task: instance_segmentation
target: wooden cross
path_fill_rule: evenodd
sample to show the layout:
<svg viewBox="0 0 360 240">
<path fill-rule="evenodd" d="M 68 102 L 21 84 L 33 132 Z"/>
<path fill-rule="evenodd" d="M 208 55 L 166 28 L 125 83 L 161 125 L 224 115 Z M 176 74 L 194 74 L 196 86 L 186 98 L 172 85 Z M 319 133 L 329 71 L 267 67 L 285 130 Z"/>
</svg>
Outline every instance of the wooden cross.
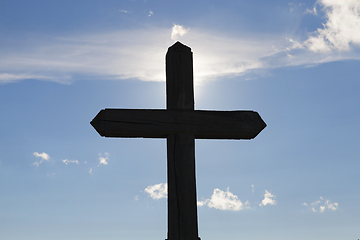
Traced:
<svg viewBox="0 0 360 240">
<path fill-rule="evenodd" d="M 167 109 L 156 110 L 140 109 L 102 109 L 90 123 L 102 137 L 123 137 L 128 138 L 132 137 L 153 138 L 167 138 L 167 160 L 168 194 L 168 240 L 199 240 L 197 220 L 197 205 L 195 171 L 195 139 L 253 139 L 267 126 L 258 113 L 253 111 L 208 111 L 194 110 L 193 71 L 193 63 L 191 49 L 177 41 L 173 46 L 169 47 L 166 57 L 166 81 Z"/>
</svg>

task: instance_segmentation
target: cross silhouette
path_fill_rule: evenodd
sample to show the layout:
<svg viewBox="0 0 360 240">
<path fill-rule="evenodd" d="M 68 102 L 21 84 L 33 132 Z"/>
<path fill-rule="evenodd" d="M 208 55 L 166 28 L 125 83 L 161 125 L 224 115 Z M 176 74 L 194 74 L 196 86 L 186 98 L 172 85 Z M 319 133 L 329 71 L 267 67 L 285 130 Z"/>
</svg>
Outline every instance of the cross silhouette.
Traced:
<svg viewBox="0 0 360 240">
<path fill-rule="evenodd" d="M 191 49 L 179 42 L 177 42 L 168 49 L 166 56 L 166 82 L 167 108 L 159 110 L 141 109 L 102 109 L 90 123 L 102 137 L 120 137 L 167 138 L 167 160 L 168 194 L 168 240 L 198 240 L 197 207 L 195 170 L 195 139 L 253 139 L 267 126 L 256 111 L 214 111 L 194 110 L 193 69 L 193 62 Z"/>
</svg>

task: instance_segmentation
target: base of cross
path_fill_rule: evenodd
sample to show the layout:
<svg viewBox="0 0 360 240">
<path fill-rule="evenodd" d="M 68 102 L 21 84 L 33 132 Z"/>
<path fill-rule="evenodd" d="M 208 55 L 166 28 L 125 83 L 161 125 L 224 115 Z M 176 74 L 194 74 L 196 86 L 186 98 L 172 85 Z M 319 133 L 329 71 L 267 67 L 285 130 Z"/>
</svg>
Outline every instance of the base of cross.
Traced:
<svg viewBox="0 0 360 240">
<path fill-rule="evenodd" d="M 199 238 L 198 236 L 198 240 L 201 240 L 200 236 Z M 164 240 L 168 240 L 170 239 L 166 239 Z"/>
</svg>

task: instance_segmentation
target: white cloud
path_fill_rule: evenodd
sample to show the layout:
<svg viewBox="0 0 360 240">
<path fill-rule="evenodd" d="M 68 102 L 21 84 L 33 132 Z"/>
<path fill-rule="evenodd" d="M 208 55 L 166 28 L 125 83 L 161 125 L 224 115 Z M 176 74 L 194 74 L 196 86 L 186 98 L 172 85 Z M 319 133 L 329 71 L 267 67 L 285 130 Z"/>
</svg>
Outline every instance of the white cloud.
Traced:
<svg viewBox="0 0 360 240">
<path fill-rule="evenodd" d="M 187 29 L 186 30 L 183 26 L 174 24 L 173 28 L 172 26 L 171 39 L 174 40 L 178 40 L 179 36 L 182 36 L 186 34 L 189 30 L 189 28 Z"/>
<path fill-rule="evenodd" d="M 92 174 L 93 169 L 90 167 L 89 173 Z"/>
<path fill-rule="evenodd" d="M 148 17 L 149 16 L 150 17 L 154 14 L 153 11 L 149 11 Z"/>
<path fill-rule="evenodd" d="M 126 13 L 128 13 L 128 11 L 123 9 L 119 9 L 119 12 Z"/>
<path fill-rule="evenodd" d="M 65 159 L 61 161 L 67 165 L 70 163 L 79 164 L 79 161 L 77 160 L 69 160 Z"/>
<path fill-rule="evenodd" d="M 34 152 L 33 155 L 40 158 L 40 160 L 38 161 L 36 161 L 32 164 L 34 165 L 38 167 L 39 167 L 39 165 L 45 161 L 49 161 L 50 157 L 47 153 L 43 152 L 43 153 Z"/>
<path fill-rule="evenodd" d="M 252 185 L 252 193 L 256 192 L 255 191 L 255 188 L 253 184 Z"/>
<path fill-rule="evenodd" d="M 205 205 L 209 207 L 209 208 L 213 208 L 221 210 L 225 210 L 238 211 L 247 208 L 249 208 L 249 202 L 247 201 L 243 204 L 238 198 L 238 197 L 229 191 L 229 188 L 227 188 L 226 192 L 223 191 L 217 188 L 214 190 L 213 194 L 210 199 L 207 199 L 202 201 L 198 201 L 197 204 L 199 206 L 203 206 Z"/>
<path fill-rule="evenodd" d="M 325 206 L 329 209 L 333 211 L 337 210 L 338 206 L 338 203 L 331 203 L 330 200 L 326 200 L 325 202 Z"/>
<path fill-rule="evenodd" d="M 320 200 L 318 200 L 314 202 L 309 204 L 305 203 L 301 204 L 303 205 L 310 208 L 312 210 L 310 211 L 322 213 L 326 211 L 326 210 L 330 210 L 334 211 L 338 209 L 339 204 L 335 202 L 336 203 L 331 203 L 331 201 L 327 199 L 326 201 L 323 197 L 320 197 Z"/>
<path fill-rule="evenodd" d="M 351 44 L 356 45 L 360 45 L 360 0 L 319 0 L 316 2 L 322 6 L 327 18 L 327 22 L 323 24 L 323 28 L 320 28 L 311 36 L 304 43 L 312 52 L 329 52 L 333 50 L 345 51 L 350 49 Z"/>
<path fill-rule="evenodd" d="M 47 153 L 43 152 L 43 153 L 34 152 L 33 154 L 34 156 L 42 158 L 44 160 L 49 160 L 50 158 L 50 157 Z"/>
<path fill-rule="evenodd" d="M 208 199 L 202 201 L 198 201 L 197 204 L 199 206 L 208 206 L 209 208 L 213 208 L 221 210 L 227 210 L 236 211 L 241 210 L 246 208 L 250 208 L 249 205 L 250 205 L 247 200 L 244 204 L 239 200 L 237 196 L 230 192 L 228 187 L 226 192 L 219 189 L 214 189 L 213 195 Z M 157 200 L 163 198 L 167 198 L 168 188 L 167 183 L 160 183 L 158 184 L 152 185 L 145 188 L 145 192 L 149 194 L 151 198 Z"/>
<path fill-rule="evenodd" d="M 109 153 L 105 152 L 104 154 L 104 158 L 101 153 L 100 155 L 99 153 L 99 164 L 98 166 L 102 165 L 100 164 L 107 165 L 108 165 L 109 155 Z"/>
<path fill-rule="evenodd" d="M 145 188 L 145 192 L 149 194 L 151 198 L 158 200 L 159 199 L 163 198 L 167 198 L 167 193 L 168 189 L 167 187 L 167 183 L 160 183 L 158 184 L 154 184 L 156 185 L 148 186 L 149 187 Z"/>
<path fill-rule="evenodd" d="M 259 205 L 260 206 L 265 206 L 269 204 L 270 205 L 276 205 L 276 201 L 277 200 L 273 199 L 277 197 L 271 194 L 271 193 L 266 190 L 265 189 L 264 199 L 262 201 Z"/>
</svg>

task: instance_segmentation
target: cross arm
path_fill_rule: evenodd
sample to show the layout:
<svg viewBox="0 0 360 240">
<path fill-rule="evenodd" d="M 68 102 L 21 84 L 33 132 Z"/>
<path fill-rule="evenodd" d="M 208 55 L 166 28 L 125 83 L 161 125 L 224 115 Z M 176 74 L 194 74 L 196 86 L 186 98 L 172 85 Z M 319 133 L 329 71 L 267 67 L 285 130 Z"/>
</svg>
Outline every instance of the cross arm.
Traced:
<svg viewBox="0 0 360 240">
<path fill-rule="evenodd" d="M 91 124 L 101 136 L 108 137 L 141 138 L 166 138 L 171 134 L 192 134 L 198 139 L 253 139 L 266 127 L 265 123 L 257 112 L 251 111 L 216 111 L 194 110 L 176 110 L 138 109 L 102 109 L 91 122 Z"/>
</svg>

